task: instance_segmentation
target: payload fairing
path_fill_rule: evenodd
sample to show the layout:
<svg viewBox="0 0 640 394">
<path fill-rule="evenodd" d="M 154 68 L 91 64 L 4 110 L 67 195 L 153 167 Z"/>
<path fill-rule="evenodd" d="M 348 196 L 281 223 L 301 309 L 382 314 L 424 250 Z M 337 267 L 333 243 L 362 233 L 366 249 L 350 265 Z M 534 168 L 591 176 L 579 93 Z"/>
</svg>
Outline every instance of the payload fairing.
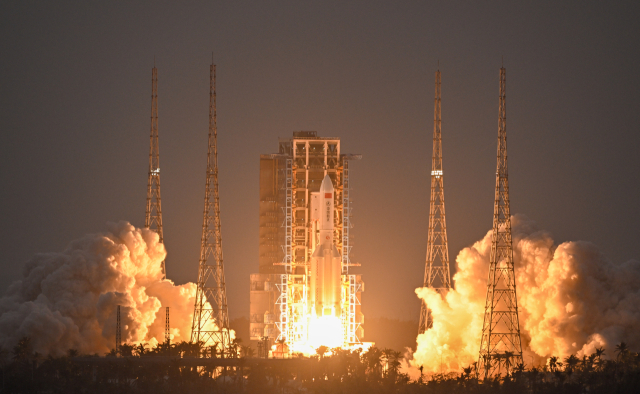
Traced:
<svg viewBox="0 0 640 394">
<path fill-rule="evenodd" d="M 310 263 L 309 284 L 311 315 L 319 317 L 324 316 L 330 316 L 341 317 L 342 293 L 341 279 L 342 269 L 342 261 L 341 256 L 334 242 L 334 189 L 330 178 L 327 174 L 321 184 L 319 192 L 311 193 L 311 217 L 313 229 L 312 234 L 317 234 L 317 240 L 313 237 L 312 242 L 313 250 Z"/>
</svg>

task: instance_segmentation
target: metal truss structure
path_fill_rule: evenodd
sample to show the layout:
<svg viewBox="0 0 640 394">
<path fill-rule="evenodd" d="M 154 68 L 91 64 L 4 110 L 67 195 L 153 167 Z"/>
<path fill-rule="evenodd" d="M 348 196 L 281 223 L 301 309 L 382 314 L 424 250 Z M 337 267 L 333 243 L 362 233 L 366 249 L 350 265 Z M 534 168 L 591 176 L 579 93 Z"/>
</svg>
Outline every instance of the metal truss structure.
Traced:
<svg viewBox="0 0 640 394">
<path fill-rule="evenodd" d="M 159 242 L 163 244 L 163 232 L 161 202 L 160 175 L 159 156 L 158 122 L 157 67 L 152 68 L 152 103 L 151 122 L 150 141 L 149 164 L 147 193 L 145 223 L 145 228 L 151 229 L 157 232 L 159 236 Z M 163 260 L 161 265 L 163 280 L 166 276 L 165 261 Z"/>
<path fill-rule="evenodd" d="M 447 234 L 446 227 L 443 179 L 442 154 L 441 119 L 441 78 L 439 69 L 435 75 L 434 129 L 433 138 L 433 149 L 431 179 L 431 187 L 430 208 L 427 249 L 424 279 L 424 287 L 431 287 L 443 296 L 451 287 Z M 421 307 L 419 326 L 419 334 L 423 333 L 433 325 L 433 320 L 431 312 L 423 300 Z"/>
<path fill-rule="evenodd" d="M 336 208 L 341 208 L 338 214 L 341 216 L 337 227 L 341 229 L 342 242 L 341 243 L 343 287 L 343 295 L 342 293 L 343 305 L 342 322 L 345 333 L 345 346 L 359 344 L 361 343 L 360 339 L 357 334 L 361 322 L 357 320 L 356 308 L 360 305 L 360 301 L 357 295 L 362 289 L 361 283 L 358 283 L 356 275 L 349 275 L 349 267 L 358 264 L 352 264 L 350 259 L 351 245 L 350 230 L 353 226 L 351 220 L 352 214 L 350 194 L 349 167 L 349 161 L 352 159 L 360 159 L 359 155 L 342 155 L 342 187 L 335 190 L 341 193 L 340 200 L 341 204 Z"/>
<path fill-rule="evenodd" d="M 170 344 L 171 340 L 170 329 L 170 316 L 169 307 L 166 307 L 165 327 L 165 342 L 166 344 Z"/>
<path fill-rule="evenodd" d="M 121 320 L 120 309 L 121 311 L 120 305 L 117 305 L 116 314 L 116 325 L 115 352 L 116 356 L 120 354 L 122 341 L 121 336 Z"/>
<path fill-rule="evenodd" d="M 352 345 L 361 344 L 361 341 L 357 334 L 359 328 L 362 323 L 357 320 L 357 314 L 356 312 L 357 306 L 361 305 L 360 301 L 357 296 L 357 294 L 362 288 L 361 283 L 358 283 L 356 275 L 343 275 L 344 280 L 343 289 L 347 291 L 343 296 L 344 302 L 342 318 L 343 316 L 343 325 L 346 333 L 345 337 L 346 341 L 346 345 Z"/>
<path fill-rule="evenodd" d="M 293 159 L 289 158 L 285 158 L 284 181 L 285 200 L 284 213 L 284 221 L 283 225 L 285 232 L 283 249 L 284 253 L 283 262 L 285 273 L 280 276 L 280 281 L 276 286 L 279 292 L 279 296 L 276 301 L 277 309 L 279 312 L 279 319 L 276 323 L 279 333 L 278 340 L 286 339 L 291 337 L 289 295 L 289 275 L 291 274 L 293 257 L 292 251 L 293 209 Z"/>
<path fill-rule="evenodd" d="M 497 165 L 492 240 L 490 256 L 490 264 L 484 318 L 478 364 L 478 373 L 480 378 L 486 378 L 509 372 L 516 366 L 523 363 L 520 331 L 519 324 L 513 256 L 507 162 L 506 119 L 506 71 L 503 66 L 500 70 L 499 126 L 497 154 Z"/>
<path fill-rule="evenodd" d="M 210 93 L 209 130 L 205 198 L 198 278 L 191 335 L 191 342 L 203 341 L 206 346 L 211 346 L 217 343 L 224 353 L 228 352 L 231 344 L 223 260 L 221 233 L 220 207 L 218 183 L 217 138 L 216 84 L 216 64 L 210 64 Z"/>
<path fill-rule="evenodd" d="M 343 166 L 342 173 L 342 196 L 341 200 L 342 204 L 342 221 L 341 225 L 342 229 L 342 274 L 347 276 L 350 263 L 349 255 L 351 250 L 350 241 L 350 228 L 352 227 L 351 220 L 351 204 L 350 195 L 349 172 L 349 162 L 348 157 L 344 157 L 342 165 Z"/>
<path fill-rule="evenodd" d="M 343 305 L 342 323 L 345 331 L 345 346 L 360 343 L 356 333 L 361 323 L 357 321 L 356 307 L 361 304 L 356 294 L 361 290 L 361 284 L 357 283 L 356 275 L 348 275 L 348 267 L 351 265 L 349 255 L 351 248 L 349 230 L 352 226 L 351 221 L 351 202 L 349 194 L 349 183 L 348 160 L 361 159 L 361 155 L 340 155 L 338 139 L 309 139 L 294 139 L 289 152 L 278 155 L 284 162 L 281 185 L 285 200 L 282 208 L 284 215 L 282 226 L 284 230 L 283 259 L 278 265 L 284 266 L 284 274 L 279 275 L 279 280 L 276 285 L 279 295 L 276 301 L 276 307 L 279 317 L 275 324 L 279 332 L 277 340 L 284 340 L 288 345 L 306 342 L 310 320 L 308 298 L 309 276 L 308 278 L 309 261 L 313 252 L 309 219 L 309 202 L 311 189 L 310 170 L 320 170 L 325 176 L 328 172 L 333 179 L 335 194 L 335 235 L 336 245 L 341 252 L 343 285 L 342 293 Z M 322 150 L 313 151 L 316 144 L 322 144 Z"/>
</svg>

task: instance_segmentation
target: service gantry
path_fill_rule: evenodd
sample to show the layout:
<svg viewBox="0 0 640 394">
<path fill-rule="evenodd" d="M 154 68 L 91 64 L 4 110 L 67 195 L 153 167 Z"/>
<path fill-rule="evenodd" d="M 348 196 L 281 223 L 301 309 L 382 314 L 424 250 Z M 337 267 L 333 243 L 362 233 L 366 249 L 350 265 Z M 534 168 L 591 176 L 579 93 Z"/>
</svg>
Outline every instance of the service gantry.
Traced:
<svg viewBox="0 0 640 394">
<path fill-rule="evenodd" d="M 478 364 L 478 375 L 482 379 L 500 374 L 506 374 L 523 362 L 517 302 L 515 276 L 513 258 L 509 193 L 507 161 L 506 116 L 506 71 L 503 66 L 500 70 L 499 125 L 497 156 L 497 164 L 492 239 L 490 258 L 490 265 L 480 350 Z"/>
<path fill-rule="evenodd" d="M 160 175 L 159 154 L 158 126 L 157 79 L 157 69 L 154 64 L 152 71 L 152 101 L 151 120 L 150 143 L 148 181 L 146 205 L 145 228 L 155 230 L 159 236 L 159 242 L 163 244 L 163 232 L 161 202 Z M 163 280 L 166 276 L 165 261 L 161 261 L 161 268 Z"/>
<path fill-rule="evenodd" d="M 364 333 L 360 299 L 364 289 L 361 275 L 348 271 L 351 267 L 359 265 L 351 262 L 350 252 L 352 247 L 351 218 L 352 204 L 349 162 L 360 159 L 361 155 L 343 154 L 339 137 L 321 137 L 314 131 L 295 131 L 292 138 L 280 138 L 278 153 L 260 155 L 260 216 L 259 273 L 251 274 L 250 303 L 250 337 L 252 341 L 284 340 L 287 345 L 303 343 L 307 340 L 309 318 L 309 266 L 316 239 L 311 227 L 310 208 L 311 194 L 319 191 L 322 180 L 328 174 L 334 187 L 334 242 L 342 256 L 342 321 L 346 346 L 360 343 Z"/>
<path fill-rule="evenodd" d="M 434 129 L 433 136 L 433 149 L 431 179 L 431 192 L 427 250 L 424 278 L 424 287 L 434 288 L 443 298 L 451 286 L 449 264 L 448 245 L 446 227 L 443 179 L 441 121 L 441 78 L 439 69 L 435 75 Z M 419 334 L 423 333 L 433 325 L 433 318 L 426 302 L 422 301 L 419 325 Z"/>
<path fill-rule="evenodd" d="M 222 250 L 220 208 L 218 184 L 217 137 L 216 88 L 216 65 L 212 63 L 210 67 L 210 92 L 209 129 L 203 226 L 198 274 L 197 290 L 195 301 L 191 337 L 191 342 L 195 343 L 201 341 L 207 346 L 212 346 L 217 343 L 223 353 L 229 352 L 231 343 Z"/>
</svg>

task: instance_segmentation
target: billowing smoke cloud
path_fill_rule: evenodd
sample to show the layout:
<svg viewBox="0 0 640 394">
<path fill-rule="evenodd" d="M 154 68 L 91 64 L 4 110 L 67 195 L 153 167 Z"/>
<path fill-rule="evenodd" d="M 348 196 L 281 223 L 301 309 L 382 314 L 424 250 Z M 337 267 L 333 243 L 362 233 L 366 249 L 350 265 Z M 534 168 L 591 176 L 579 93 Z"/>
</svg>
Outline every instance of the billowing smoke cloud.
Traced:
<svg viewBox="0 0 640 394">
<path fill-rule="evenodd" d="M 14 282 L 0 300 L 0 348 L 10 350 L 22 336 L 30 337 L 34 350 L 44 355 L 61 355 L 73 348 L 84 354 L 105 353 L 115 347 L 116 307 L 121 304 L 122 341 L 132 343 L 146 342 L 152 346 L 164 341 L 165 307 L 170 307 L 172 342 L 189 341 L 196 285 L 191 282 L 177 287 L 169 280 L 162 280 L 161 262 L 167 254 L 156 233 L 146 229 L 138 229 L 126 222 L 108 224 L 108 233 L 88 235 L 71 243 L 64 252 L 39 254 L 27 263 L 21 280 Z"/>
<path fill-rule="evenodd" d="M 543 365 L 549 356 L 587 355 L 593 353 L 596 347 L 606 347 L 608 356 L 614 356 L 614 346 L 624 340 L 632 349 L 640 348 L 640 276 L 640 261 L 632 260 L 622 264 L 614 264 L 602 255 L 596 246 L 587 242 L 566 242 L 556 246 L 549 233 L 537 229 L 534 223 L 524 216 L 512 216 L 514 256 L 519 314 L 525 364 Z M 491 244 L 491 230 L 483 239 L 460 252 L 457 258 L 457 272 L 454 277 L 455 289 L 449 292 L 443 301 L 433 290 L 426 288 L 415 289 L 418 296 L 425 300 L 433 312 L 435 326 L 417 337 L 417 349 L 411 362 L 412 367 L 424 366 L 424 372 L 456 371 L 477 361 L 480 344 Z"/>
</svg>

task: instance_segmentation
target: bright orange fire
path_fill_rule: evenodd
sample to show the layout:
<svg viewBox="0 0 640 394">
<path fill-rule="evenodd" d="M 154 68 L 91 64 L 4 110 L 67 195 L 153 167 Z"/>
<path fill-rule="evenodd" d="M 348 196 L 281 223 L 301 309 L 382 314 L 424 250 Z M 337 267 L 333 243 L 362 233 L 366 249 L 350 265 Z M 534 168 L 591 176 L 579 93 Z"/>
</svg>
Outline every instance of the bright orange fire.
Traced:
<svg viewBox="0 0 640 394">
<path fill-rule="evenodd" d="M 340 318 L 333 316 L 323 316 L 312 318 L 309 328 L 308 344 L 314 349 L 324 346 L 330 349 L 344 346 L 344 335 L 343 328 Z"/>
</svg>

